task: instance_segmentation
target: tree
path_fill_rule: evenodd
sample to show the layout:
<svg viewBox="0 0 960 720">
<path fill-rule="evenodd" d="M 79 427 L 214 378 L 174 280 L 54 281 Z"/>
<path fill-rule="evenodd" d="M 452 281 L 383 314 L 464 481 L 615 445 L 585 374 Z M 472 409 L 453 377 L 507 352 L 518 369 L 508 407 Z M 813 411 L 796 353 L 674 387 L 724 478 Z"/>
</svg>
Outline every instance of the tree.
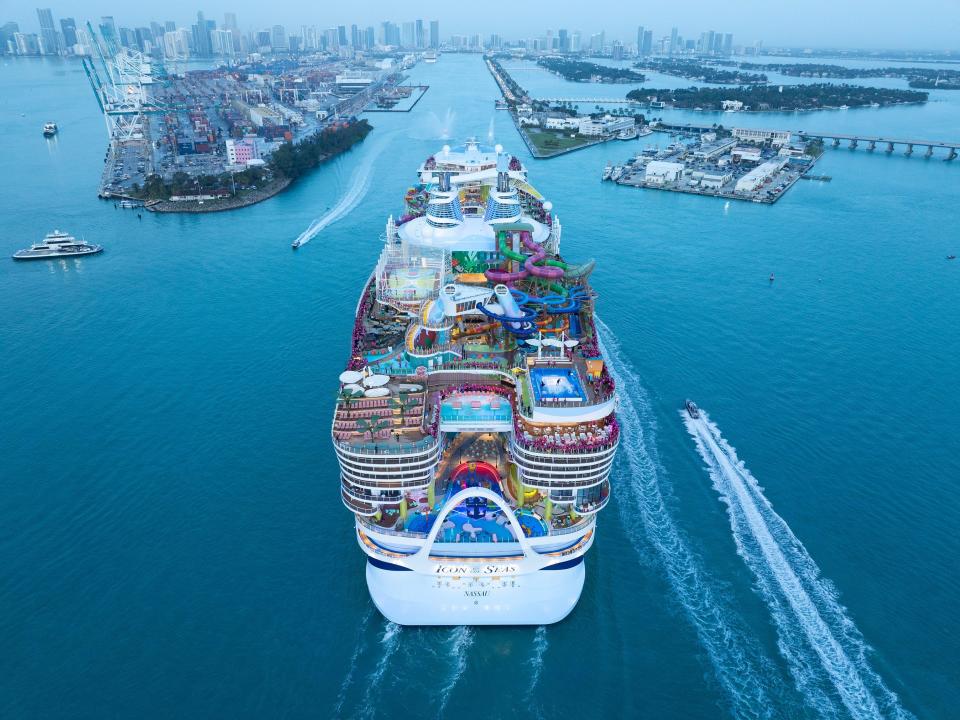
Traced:
<svg viewBox="0 0 960 720">
<path fill-rule="evenodd" d="M 357 426 L 361 434 L 369 434 L 372 442 L 376 448 L 376 434 L 389 427 L 389 421 L 382 419 L 378 414 L 374 414 L 367 418 L 361 418 L 357 420 Z"/>
</svg>

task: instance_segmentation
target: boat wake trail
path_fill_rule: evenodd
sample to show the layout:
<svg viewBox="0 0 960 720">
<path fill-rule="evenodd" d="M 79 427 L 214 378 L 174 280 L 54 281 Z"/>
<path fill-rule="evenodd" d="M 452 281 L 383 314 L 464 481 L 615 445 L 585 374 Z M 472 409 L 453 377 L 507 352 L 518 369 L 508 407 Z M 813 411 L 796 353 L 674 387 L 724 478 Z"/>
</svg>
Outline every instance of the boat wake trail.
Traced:
<svg viewBox="0 0 960 720">
<path fill-rule="evenodd" d="M 530 677 L 529 686 L 525 698 L 531 713 L 539 720 L 543 717 L 540 706 L 536 704 L 537 691 L 544 664 L 544 657 L 548 647 L 547 628 L 541 625 L 536 628 L 533 643 L 533 653 L 528 662 L 530 669 Z"/>
<path fill-rule="evenodd" d="M 347 672 L 341 684 L 335 704 L 334 717 L 339 717 L 345 701 L 347 692 L 351 686 L 359 658 L 365 647 L 364 637 L 368 625 L 373 613 L 372 608 L 368 608 L 361 621 L 358 627 L 356 644 L 348 666 Z"/>
<path fill-rule="evenodd" d="M 366 720 L 372 719 L 376 710 L 374 691 L 379 688 L 385 672 L 400 643 L 401 626 L 393 622 L 387 622 L 380 639 L 380 657 L 374 670 L 365 681 L 366 688 L 362 703 L 360 716 Z"/>
<path fill-rule="evenodd" d="M 395 132 L 380 137 L 373 147 L 369 149 L 363 162 L 357 166 L 350 178 L 347 190 L 332 208 L 321 217 L 314 220 L 294 241 L 294 246 L 301 246 L 307 243 L 323 230 L 340 220 L 354 210 L 364 198 L 369 190 L 371 183 L 375 161 L 388 140 Z"/>
<path fill-rule="evenodd" d="M 842 605 L 832 584 L 821 576 L 818 566 L 784 520 L 774 510 L 758 483 L 703 410 L 697 419 L 684 415 L 687 428 L 692 436 L 712 478 L 714 487 L 726 505 L 737 550 L 757 579 L 757 589 L 771 612 L 778 634 L 778 645 L 787 662 L 799 690 L 813 710 L 822 715 L 849 716 L 857 720 L 880 718 L 906 719 L 914 717 L 900 705 L 897 696 L 887 687 L 868 661 L 869 647 Z"/>
<path fill-rule="evenodd" d="M 667 507 L 662 487 L 667 483 L 651 436 L 657 426 L 640 380 L 624 356 L 617 340 L 605 323 L 596 318 L 601 344 L 611 375 L 620 390 L 618 416 L 625 440 L 622 444 L 615 471 L 620 475 L 617 482 L 617 502 L 625 530 L 638 549 L 647 541 L 652 545 L 671 587 L 705 650 L 717 680 L 728 699 L 733 716 L 739 718 L 761 718 L 792 717 L 785 694 L 787 690 L 773 664 L 756 642 L 741 629 L 741 621 L 718 595 Z"/>
<path fill-rule="evenodd" d="M 466 668 L 469 650 L 473 643 L 475 635 L 473 630 L 468 626 L 458 626 L 452 631 L 449 641 L 449 657 L 452 662 L 452 667 L 450 676 L 440 695 L 438 717 L 442 717 L 453 690 L 458 683 Z"/>
</svg>

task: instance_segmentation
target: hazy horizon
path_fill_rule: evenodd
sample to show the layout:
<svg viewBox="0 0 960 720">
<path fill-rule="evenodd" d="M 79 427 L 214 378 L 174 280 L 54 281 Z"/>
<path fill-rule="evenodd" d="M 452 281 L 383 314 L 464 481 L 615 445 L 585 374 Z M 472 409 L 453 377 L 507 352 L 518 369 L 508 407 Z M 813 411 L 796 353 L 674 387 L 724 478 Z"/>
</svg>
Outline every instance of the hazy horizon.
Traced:
<svg viewBox="0 0 960 720">
<path fill-rule="evenodd" d="M 399 23 L 415 19 L 439 20 L 442 40 L 453 34 L 464 35 L 497 33 L 510 41 L 545 35 L 547 29 L 579 31 L 584 37 L 604 30 L 608 40 L 618 39 L 628 45 L 635 42 L 637 25 L 653 31 L 655 39 L 669 34 L 675 25 L 683 38 L 698 38 L 701 32 L 713 30 L 734 35 L 734 45 L 751 45 L 760 40 L 768 47 L 927 50 L 960 50 L 960 3 L 945 3 L 934 0 L 915 0 L 905 14 L 900 6 L 854 1 L 809 0 L 800 11 L 786 9 L 775 15 L 775 5 L 757 0 L 746 0 L 725 4 L 696 0 L 684 4 L 683 8 L 653 5 L 645 9 L 628 6 L 611 11 L 606 19 L 597 19 L 597 14 L 570 0 L 556 0 L 549 14 L 539 7 L 494 0 L 484 3 L 476 18 L 467 10 L 445 5 L 435 14 L 436 6 L 425 3 L 402 10 L 393 2 L 372 0 L 355 9 L 325 9 L 299 2 L 280 2 L 250 9 L 237 2 L 198 3 L 194 0 L 171 0 L 153 10 L 149 5 L 128 6 L 106 0 L 65 0 L 61 2 L 36 4 L 17 1 L 5 5 L 0 14 L 0 23 L 15 20 L 26 33 L 39 30 L 36 7 L 50 7 L 56 19 L 73 16 L 78 22 L 112 14 L 119 26 L 144 26 L 150 21 L 172 20 L 184 28 L 195 21 L 197 10 L 221 24 L 225 12 L 236 12 L 240 30 L 260 29 L 273 24 L 282 24 L 290 35 L 302 25 L 328 27 L 340 24 L 378 25 L 386 19 Z M 497 18 L 509 18 L 509 23 L 497 23 Z"/>
</svg>

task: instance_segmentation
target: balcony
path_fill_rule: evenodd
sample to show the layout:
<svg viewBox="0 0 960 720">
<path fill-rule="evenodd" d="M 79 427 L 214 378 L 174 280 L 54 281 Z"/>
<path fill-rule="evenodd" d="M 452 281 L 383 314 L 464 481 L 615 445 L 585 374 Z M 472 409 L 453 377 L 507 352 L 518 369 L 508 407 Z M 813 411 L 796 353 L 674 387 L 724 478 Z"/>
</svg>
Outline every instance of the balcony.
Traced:
<svg viewBox="0 0 960 720">
<path fill-rule="evenodd" d="M 350 511 L 363 516 L 371 516 L 376 513 L 377 507 L 367 502 L 360 501 L 352 497 L 341 487 L 341 497 L 344 504 Z"/>
</svg>

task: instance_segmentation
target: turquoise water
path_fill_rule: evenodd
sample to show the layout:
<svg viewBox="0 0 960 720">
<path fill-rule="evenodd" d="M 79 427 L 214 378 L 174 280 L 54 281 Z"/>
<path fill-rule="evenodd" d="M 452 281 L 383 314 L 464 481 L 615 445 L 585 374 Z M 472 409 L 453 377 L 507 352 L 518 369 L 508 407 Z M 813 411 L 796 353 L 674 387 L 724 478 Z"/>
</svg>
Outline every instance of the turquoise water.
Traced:
<svg viewBox="0 0 960 720">
<path fill-rule="evenodd" d="M 564 255 L 574 262 L 598 259 L 592 280 L 620 388 L 624 439 L 580 603 L 565 623 L 540 629 L 400 629 L 385 623 L 370 604 L 350 516 L 341 505 L 328 425 L 337 375 L 344 366 L 356 297 L 379 252 L 383 221 L 398 208 L 417 164 L 447 139 L 489 135 L 529 160 L 506 114 L 493 111 L 495 88 L 478 57 L 450 55 L 412 74 L 432 87 L 411 115 L 376 114 L 368 141 L 275 199 L 233 214 L 138 217 L 94 198 L 106 143 L 103 123 L 80 68 L 71 62 L 6 60 L 0 67 L 0 110 L 5 136 L 0 254 L 9 254 L 58 225 L 107 247 L 102 256 L 64 263 L 0 264 L 0 429 L 0 638 L 0 715 L 6 718 L 203 717 L 386 717 L 407 706 L 427 717 L 515 717 L 870 717 L 842 693 L 815 633 L 794 612 L 804 598 L 783 592 L 785 577 L 727 489 L 731 518 L 677 409 L 686 396 L 703 405 L 801 544 L 795 545 L 745 481 L 775 548 L 802 580 L 818 617 L 830 626 L 850 619 L 871 649 L 862 661 L 849 626 L 840 640 L 848 661 L 888 716 L 897 707 L 877 683 L 900 695 L 899 706 L 921 718 L 952 718 L 960 699 L 957 664 L 960 441 L 957 436 L 960 266 L 943 258 L 959 251 L 960 164 L 831 149 L 817 167 L 832 183 L 801 182 L 773 207 L 623 188 L 597 181 L 605 161 L 626 159 L 637 144 L 617 143 L 530 165 L 532 180 L 555 205 L 564 226 Z M 940 92 L 928 106 L 800 116 L 803 127 L 960 139 L 960 94 Z M 295 254 L 290 241 L 346 197 L 359 203 Z M 812 560 L 833 584 L 846 611 L 810 577 Z M 754 126 L 791 126 L 793 116 L 736 117 Z M 39 132 L 49 118 L 63 129 L 51 144 Z"/>
</svg>

